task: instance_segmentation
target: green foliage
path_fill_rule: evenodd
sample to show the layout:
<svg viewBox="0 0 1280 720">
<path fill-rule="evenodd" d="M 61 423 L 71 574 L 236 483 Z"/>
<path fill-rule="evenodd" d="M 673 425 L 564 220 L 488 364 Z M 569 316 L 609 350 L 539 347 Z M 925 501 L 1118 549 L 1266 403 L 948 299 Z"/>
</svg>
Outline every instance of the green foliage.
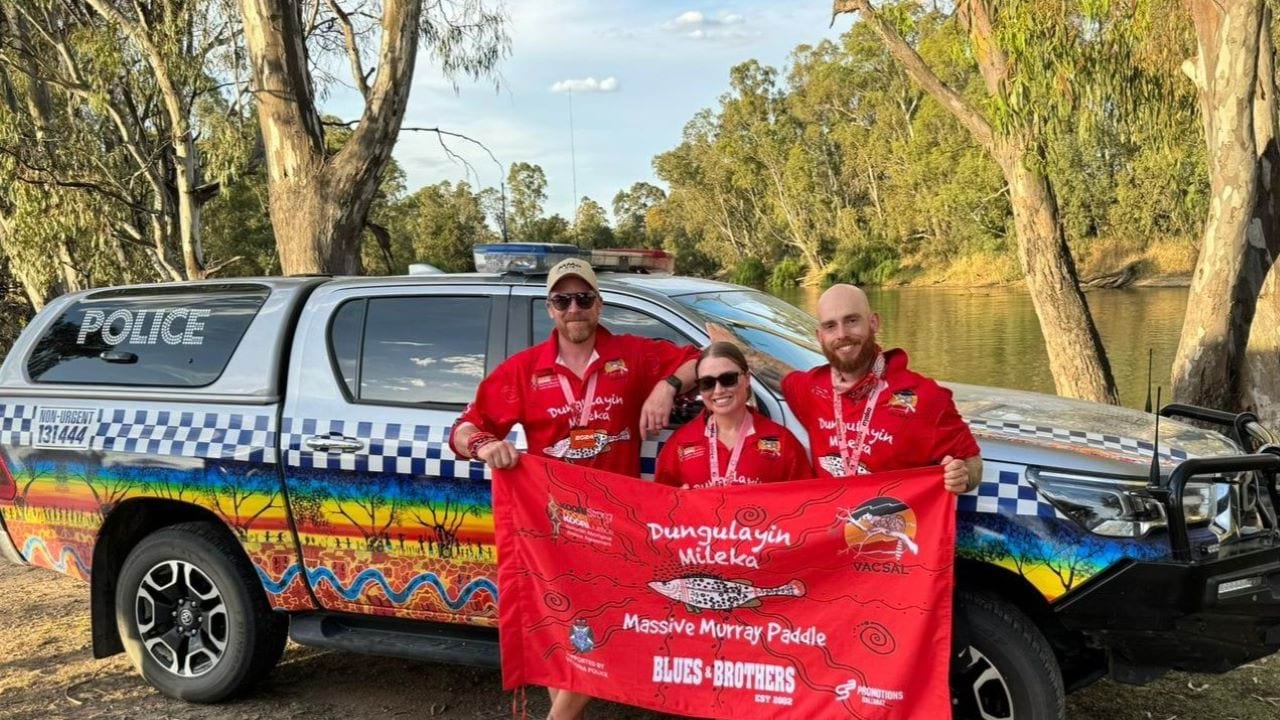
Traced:
<svg viewBox="0 0 1280 720">
<path fill-rule="evenodd" d="M 431 264 L 447 272 L 465 272 L 473 269 L 473 245 L 498 241 L 498 237 L 487 225 L 480 197 L 467 182 L 451 183 L 447 181 L 421 189 L 388 207 L 383 215 L 391 238 L 391 252 L 395 264 L 385 271 L 392 274 L 404 274 L 411 263 L 422 262 Z M 375 244 L 366 242 L 366 255 L 378 252 Z M 382 267 L 387 264 L 380 259 L 376 263 L 365 267 Z"/>
<path fill-rule="evenodd" d="M 510 166 L 507 179 L 507 190 L 509 194 L 509 227 L 513 240 L 532 242 L 542 231 L 535 227 L 541 217 L 544 203 L 547 197 L 546 191 L 547 181 L 544 171 L 540 166 L 518 161 Z"/>
<path fill-rule="evenodd" d="M 776 292 L 799 285 L 804 278 L 805 272 L 804 266 L 798 259 L 789 257 L 784 259 L 774 266 L 767 283 L 768 289 Z"/>
<path fill-rule="evenodd" d="M 592 199 L 584 196 L 579 202 L 575 219 L 571 232 L 573 243 L 587 250 L 594 249 L 613 247 L 615 242 L 614 231 L 610 228 L 604 208 Z"/>
<path fill-rule="evenodd" d="M 839 41 L 797 46 L 784 73 L 751 60 L 730 70 L 730 91 L 687 123 L 680 144 L 655 158 L 654 169 L 670 190 L 656 211 L 687 272 L 686 256 L 707 264 L 706 274 L 755 279 L 746 260 L 757 260 L 787 282 L 798 274 L 804 284 L 841 280 L 869 283 L 900 282 L 924 275 L 962 281 L 1006 280 L 1015 254 L 1011 212 L 1004 177 L 989 155 L 956 120 L 913 82 L 866 23 L 855 22 Z M 1185 30 L 1143 0 L 1123 6 L 1100 0 L 1080 4 L 1019 0 L 992 4 L 998 29 L 993 41 L 1015 61 L 999 108 L 981 105 L 991 94 L 977 68 L 974 46 L 960 14 L 911 1 L 879 4 L 880 11 L 945 83 L 981 106 L 998 130 L 1039 132 L 1038 159 L 1055 191 L 1072 246 L 1117 238 L 1140 253 L 1151 238 L 1179 238 L 1193 243 L 1205 211 L 1206 179 L 1200 128 L 1172 57 L 1186 57 Z M 967 262 L 969 258 L 1010 257 L 1011 263 Z M 964 276 L 938 271 L 952 266 L 966 268 Z"/>
<path fill-rule="evenodd" d="M 747 257 L 733 267 L 728 277 L 729 282 L 752 287 L 764 288 L 769 277 L 769 271 L 760 259 L 752 257 Z"/>
</svg>

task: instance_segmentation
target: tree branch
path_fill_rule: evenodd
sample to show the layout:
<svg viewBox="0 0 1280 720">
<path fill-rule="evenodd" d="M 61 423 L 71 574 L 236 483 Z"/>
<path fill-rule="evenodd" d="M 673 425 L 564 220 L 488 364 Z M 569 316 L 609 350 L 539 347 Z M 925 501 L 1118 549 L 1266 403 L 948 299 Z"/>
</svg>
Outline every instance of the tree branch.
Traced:
<svg viewBox="0 0 1280 720">
<path fill-rule="evenodd" d="M 338 4 L 336 0 L 324 0 L 336 17 L 341 27 L 356 87 L 367 102 L 370 95 L 370 89 L 363 68 L 354 28 L 349 16 Z"/>
<path fill-rule="evenodd" d="M 994 152 L 993 131 L 990 124 L 977 109 L 962 96 L 943 82 L 926 62 L 875 9 L 868 0 L 836 0 L 833 4 L 833 24 L 836 15 L 858 11 L 894 57 L 903 67 L 911 78 L 952 114 L 973 136 L 978 143 L 990 152 Z"/>
</svg>

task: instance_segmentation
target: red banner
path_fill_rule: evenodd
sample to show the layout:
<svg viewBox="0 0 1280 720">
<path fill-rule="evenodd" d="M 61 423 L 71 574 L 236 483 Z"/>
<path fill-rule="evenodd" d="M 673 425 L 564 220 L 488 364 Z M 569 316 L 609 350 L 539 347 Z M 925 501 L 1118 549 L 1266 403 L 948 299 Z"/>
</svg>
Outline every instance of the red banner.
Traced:
<svg viewBox="0 0 1280 720">
<path fill-rule="evenodd" d="M 943 490 L 941 468 L 875 474 L 848 481 L 816 480 L 725 488 L 682 490 L 526 455 L 515 470 L 495 472 L 494 497 L 499 556 L 500 630 L 504 687 L 549 686 L 670 713 L 735 720 L 789 718 L 949 718 L 948 664 L 950 651 L 955 519 L 955 497 Z"/>
</svg>

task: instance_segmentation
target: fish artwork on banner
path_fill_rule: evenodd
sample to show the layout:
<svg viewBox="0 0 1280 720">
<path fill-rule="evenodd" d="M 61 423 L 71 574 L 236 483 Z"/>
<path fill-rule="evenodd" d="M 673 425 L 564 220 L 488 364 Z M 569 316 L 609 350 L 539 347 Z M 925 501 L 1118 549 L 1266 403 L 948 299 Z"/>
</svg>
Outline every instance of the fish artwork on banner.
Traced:
<svg viewBox="0 0 1280 720">
<path fill-rule="evenodd" d="M 683 490 L 524 454 L 516 468 L 495 472 L 493 488 L 502 603 L 498 606 L 503 678 L 506 689 L 538 684 L 669 713 L 736 720 L 843 718 L 878 720 L 951 717 L 948 674 L 951 639 L 956 500 L 942 488 L 941 467 L 865 475 L 854 478 Z"/>
</svg>

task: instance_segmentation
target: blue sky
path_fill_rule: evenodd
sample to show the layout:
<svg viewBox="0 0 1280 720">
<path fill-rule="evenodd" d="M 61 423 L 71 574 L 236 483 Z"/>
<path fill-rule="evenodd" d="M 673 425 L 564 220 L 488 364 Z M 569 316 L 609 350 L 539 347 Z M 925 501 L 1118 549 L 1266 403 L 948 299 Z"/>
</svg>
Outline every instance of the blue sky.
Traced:
<svg viewBox="0 0 1280 720">
<path fill-rule="evenodd" d="M 655 182 L 650 159 L 678 143 L 684 124 L 701 108 L 712 106 L 727 88 L 729 67 L 750 57 L 781 67 L 795 46 L 835 37 L 853 21 L 845 15 L 829 30 L 830 3 L 823 0 L 796 2 L 670 2 L 666 0 L 627 3 L 599 0 L 507 0 L 513 53 L 500 65 L 501 85 L 463 83 L 457 92 L 421 54 L 405 122 L 406 127 L 440 127 L 482 140 L 505 166 L 523 160 L 541 165 L 549 177 L 546 210 L 572 218 L 573 201 L 569 125 L 569 94 L 552 91 L 559 82 L 580 81 L 572 95 L 578 195 L 588 195 L 610 210 L 613 193 L 639 180 Z M 428 183 L 465 178 L 466 170 L 449 159 L 433 134 L 403 132 L 393 153 L 406 171 L 410 190 Z M 460 141 L 449 144 L 473 164 L 483 186 L 497 186 L 500 172 L 484 153 Z M 357 115 L 348 93 L 335 93 L 327 108 L 345 118 Z"/>
</svg>

